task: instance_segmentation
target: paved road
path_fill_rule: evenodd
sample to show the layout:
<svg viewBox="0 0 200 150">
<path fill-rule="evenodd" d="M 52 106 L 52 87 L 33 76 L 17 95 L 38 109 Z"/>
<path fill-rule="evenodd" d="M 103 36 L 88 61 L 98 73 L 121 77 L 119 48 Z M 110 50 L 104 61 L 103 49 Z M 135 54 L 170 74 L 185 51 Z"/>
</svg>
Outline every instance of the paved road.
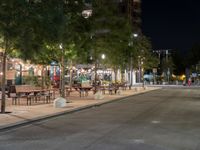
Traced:
<svg viewBox="0 0 200 150">
<path fill-rule="evenodd" d="M 86 110 L 51 119 L 46 121 L 19 128 L 2 133 L 0 133 L 0 150 L 200 150 L 200 89 L 163 89 L 132 97 L 127 99 Z"/>
</svg>

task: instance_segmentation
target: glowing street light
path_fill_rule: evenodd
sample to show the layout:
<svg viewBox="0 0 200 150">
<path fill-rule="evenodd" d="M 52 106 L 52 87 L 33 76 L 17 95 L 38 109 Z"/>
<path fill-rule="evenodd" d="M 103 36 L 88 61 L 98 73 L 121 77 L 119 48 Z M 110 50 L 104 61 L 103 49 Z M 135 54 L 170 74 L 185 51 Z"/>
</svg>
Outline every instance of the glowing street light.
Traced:
<svg viewBox="0 0 200 150">
<path fill-rule="evenodd" d="M 62 51 L 63 48 L 62 43 L 61 45 L 60 43 L 59 47 Z"/>
<path fill-rule="evenodd" d="M 131 55 L 133 55 L 131 51 L 130 56 L 130 87 L 132 87 L 133 81 L 133 56 Z M 133 39 L 136 38 L 134 39 L 138 38 L 138 34 L 136 33 L 132 33 L 130 37 L 131 39 L 129 40 L 131 40 L 128 44 L 128 46 L 132 47 L 133 45 Z"/>
<path fill-rule="evenodd" d="M 133 35 L 134 37 L 138 37 L 138 34 L 134 33 Z"/>
<path fill-rule="evenodd" d="M 101 58 L 104 59 L 105 59 L 106 55 L 105 57 L 105 54 L 102 54 Z"/>
<path fill-rule="evenodd" d="M 92 15 L 92 10 L 83 10 L 82 12 L 82 16 L 87 19 L 88 18 Z"/>
</svg>

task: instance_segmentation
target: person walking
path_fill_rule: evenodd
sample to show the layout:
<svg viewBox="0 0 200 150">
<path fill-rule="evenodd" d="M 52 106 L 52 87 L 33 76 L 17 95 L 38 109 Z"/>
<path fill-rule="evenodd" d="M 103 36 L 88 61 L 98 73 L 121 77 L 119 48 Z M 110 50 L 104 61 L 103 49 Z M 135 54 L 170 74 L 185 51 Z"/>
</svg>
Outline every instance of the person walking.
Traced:
<svg viewBox="0 0 200 150">
<path fill-rule="evenodd" d="M 188 86 L 191 86 L 191 78 L 189 78 L 188 81 Z"/>
</svg>

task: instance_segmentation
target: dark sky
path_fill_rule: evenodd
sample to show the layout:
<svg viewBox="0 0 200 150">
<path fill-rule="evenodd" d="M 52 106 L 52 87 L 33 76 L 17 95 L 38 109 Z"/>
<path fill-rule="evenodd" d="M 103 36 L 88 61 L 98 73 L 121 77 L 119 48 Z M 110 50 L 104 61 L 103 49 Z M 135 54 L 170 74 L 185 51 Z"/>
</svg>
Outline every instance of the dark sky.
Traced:
<svg viewBox="0 0 200 150">
<path fill-rule="evenodd" d="M 178 49 L 182 51 L 186 51 L 190 49 L 195 42 L 200 42 L 200 0 L 142 0 L 142 29 L 144 34 L 149 37 L 152 42 L 154 49 Z"/>
</svg>

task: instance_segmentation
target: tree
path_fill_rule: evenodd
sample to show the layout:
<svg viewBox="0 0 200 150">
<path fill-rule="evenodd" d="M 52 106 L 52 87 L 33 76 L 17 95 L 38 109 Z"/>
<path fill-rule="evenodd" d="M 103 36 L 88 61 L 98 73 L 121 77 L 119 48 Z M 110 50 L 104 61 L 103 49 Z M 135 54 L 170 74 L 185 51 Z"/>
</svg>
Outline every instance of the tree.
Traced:
<svg viewBox="0 0 200 150">
<path fill-rule="evenodd" d="M 90 52 L 96 60 L 100 58 L 96 58 L 101 54 L 104 53 L 108 59 L 106 59 L 106 63 L 111 67 L 114 69 L 114 70 L 116 74 L 117 69 L 125 66 L 123 59 L 126 58 L 121 56 L 125 56 L 125 50 L 128 46 L 129 39 L 130 37 L 130 33 L 128 21 L 127 16 L 123 15 L 119 11 L 118 3 L 113 1 L 99 0 L 95 0 L 97 1 L 92 1 L 92 9 L 93 7 L 92 15 L 88 20 L 90 21 L 91 43 L 90 42 L 92 52 Z"/>
<path fill-rule="evenodd" d="M 37 61 L 41 58 L 46 60 L 41 63 L 46 63 L 50 60 L 48 57 L 56 59 L 58 60 L 57 57 L 65 57 L 64 53 L 70 53 L 68 51 L 73 43 L 77 44 L 78 41 L 81 41 L 81 36 L 77 33 L 81 32 L 82 27 L 83 28 L 81 23 L 85 21 L 81 15 L 83 8 L 83 0 L 72 1 L 74 0 L 59 0 L 61 1 L 53 0 L 46 1 L 42 0 L 21 0 L 17 1 L 9 0 L 3 0 L 0 5 L 0 33 L 2 41 L 1 46 L 4 50 L 3 68 L 2 89 L 2 103 L 1 112 L 5 112 L 5 77 L 6 71 L 5 67 L 6 61 L 6 56 L 11 53 L 14 49 L 19 52 L 21 57 L 25 59 L 29 59 L 33 61 Z M 58 46 L 63 43 L 63 50 L 61 51 Z M 48 48 L 48 44 L 50 48 L 51 47 L 56 48 L 53 50 Z M 62 67 L 64 70 L 64 65 L 62 62 Z M 49 53 L 46 51 L 50 49 Z M 64 93 L 64 88 L 62 90 Z M 65 95 L 62 93 L 63 97 Z M 47 57 L 45 56 L 48 53 Z"/>
<path fill-rule="evenodd" d="M 2 0 L 0 6 L 0 38 L 2 39 L 0 45 L 3 50 L 3 58 L 2 69 L 3 73 L 1 85 L 2 91 L 2 92 L 1 113 L 5 113 L 6 104 L 5 103 L 5 91 L 6 73 L 6 60 L 8 55 L 12 52 L 14 48 L 14 44 L 17 36 L 19 32 L 18 27 L 19 24 L 18 19 L 23 12 L 24 11 L 24 7 L 23 7 L 25 2 L 23 1 L 4 0 Z"/>
<path fill-rule="evenodd" d="M 143 36 L 139 38 L 134 38 L 134 33 L 136 33 L 137 29 L 129 20 L 128 14 L 121 13 L 119 10 L 118 3 L 115 1 L 98 0 L 92 2 L 92 16 L 88 18 L 89 23 L 90 27 L 90 36 L 91 34 L 90 44 L 92 52 L 90 52 L 90 55 L 93 54 L 93 58 L 98 59 L 97 56 L 102 53 L 106 54 L 107 59 L 105 61 L 109 67 L 112 67 L 116 75 L 118 69 L 120 69 L 123 74 L 124 69 L 128 69 L 132 70 L 133 66 L 137 67 L 137 58 L 141 50 L 145 51 L 145 54 L 149 61 L 152 60 L 152 62 L 156 63 L 155 59 L 151 56 L 149 51 L 151 46 L 150 42 Z"/>
<path fill-rule="evenodd" d="M 23 48 L 23 43 L 28 39 L 21 35 L 20 38 L 22 44 L 20 47 L 21 50 L 25 49 L 22 54 L 25 55 L 25 59 L 33 59 L 32 54 L 28 53 L 27 49 L 31 50 L 33 48 L 34 53 L 41 56 L 41 52 L 37 51 L 44 51 L 46 47 L 50 52 L 48 57 L 42 57 L 47 59 L 52 58 L 58 62 L 60 62 L 61 72 L 61 86 L 61 94 L 64 98 L 65 94 L 64 85 L 65 84 L 64 77 L 65 70 L 66 58 L 72 59 L 72 57 L 76 56 L 75 48 L 72 49 L 72 45 L 77 44 L 81 39 L 80 33 L 82 28 L 81 23 L 84 20 L 81 14 L 83 7 L 83 3 L 81 0 L 75 1 L 72 0 L 68 1 L 63 0 L 59 1 L 55 0 L 51 0 L 47 1 L 41 1 L 29 2 L 29 8 L 31 8 L 29 14 L 30 14 L 29 18 L 32 18 L 30 25 L 28 21 L 26 25 L 25 23 L 25 28 L 32 29 L 31 32 L 33 36 L 29 36 L 30 44 Z M 37 45 L 35 47 L 34 40 Z M 74 49 L 74 52 L 70 51 Z M 34 25 L 37 23 L 37 26 Z M 25 35 L 27 35 L 27 31 L 26 33 Z"/>
<path fill-rule="evenodd" d="M 158 58 L 155 57 L 151 51 L 152 50 L 152 46 L 150 41 L 146 36 L 143 36 L 139 37 L 139 43 L 138 41 L 139 46 L 138 44 L 137 56 L 140 56 L 145 58 L 144 61 L 144 66 L 143 64 L 144 69 L 153 69 L 153 68 L 158 66 L 159 62 Z"/>
</svg>

